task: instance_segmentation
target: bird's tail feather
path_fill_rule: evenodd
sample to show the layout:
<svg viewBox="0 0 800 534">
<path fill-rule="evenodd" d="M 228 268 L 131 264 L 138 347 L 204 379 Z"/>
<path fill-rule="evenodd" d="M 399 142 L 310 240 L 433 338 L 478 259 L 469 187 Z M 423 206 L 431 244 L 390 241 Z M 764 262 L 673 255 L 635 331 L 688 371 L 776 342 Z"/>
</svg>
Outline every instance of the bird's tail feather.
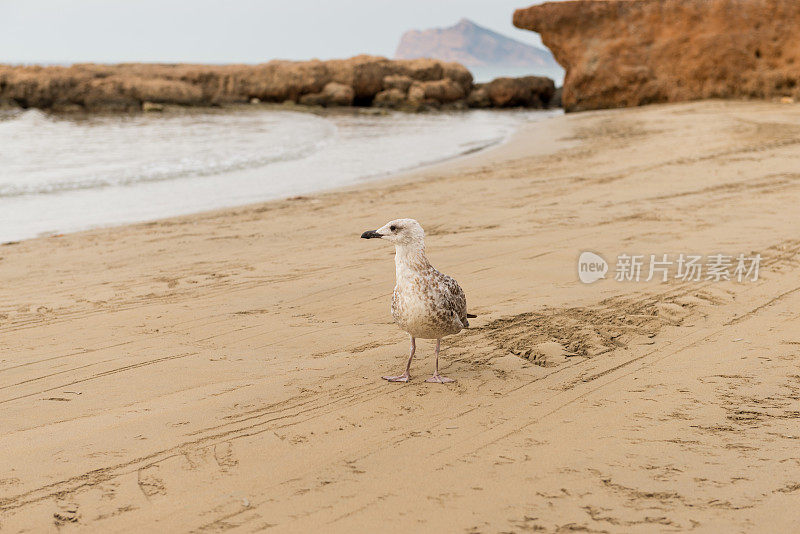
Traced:
<svg viewBox="0 0 800 534">
<path fill-rule="evenodd" d="M 478 315 L 472 314 L 467 313 L 467 318 L 476 318 L 477 316 Z"/>
</svg>

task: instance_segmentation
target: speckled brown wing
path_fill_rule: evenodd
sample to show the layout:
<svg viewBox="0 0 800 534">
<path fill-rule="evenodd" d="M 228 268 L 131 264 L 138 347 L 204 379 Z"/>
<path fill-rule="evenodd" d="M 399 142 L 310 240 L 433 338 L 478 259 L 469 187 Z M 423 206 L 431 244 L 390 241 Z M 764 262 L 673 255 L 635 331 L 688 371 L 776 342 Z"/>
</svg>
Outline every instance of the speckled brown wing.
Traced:
<svg viewBox="0 0 800 534">
<path fill-rule="evenodd" d="M 440 273 L 440 293 L 444 301 L 441 305 L 453 311 L 461 322 L 463 328 L 467 328 L 469 324 L 467 316 L 467 311 L 466 298 L 462 289 L 453 277 Z"/>
</svg>

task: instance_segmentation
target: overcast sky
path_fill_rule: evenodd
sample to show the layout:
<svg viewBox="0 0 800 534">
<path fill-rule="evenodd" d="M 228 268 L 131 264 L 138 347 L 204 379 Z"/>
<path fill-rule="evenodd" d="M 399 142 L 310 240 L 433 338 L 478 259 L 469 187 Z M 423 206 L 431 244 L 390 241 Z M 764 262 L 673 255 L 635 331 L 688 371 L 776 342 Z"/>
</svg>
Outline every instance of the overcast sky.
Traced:
<svg viewBox="0 0 800 534">
<path fill-rule="evenodd" d="M 231 62 L 260 62 L 276 58 L 297 59 L 347 57 L 361 53 L 392 56 L 402 33 L 409 29 L 423 29 L 453 25 L 462 17 L 529 44 L 541 44 L 536 34 L 514 28 L 511 21 L 514 9 L 541 2 L 534 0 L 263 0 L 0 0 L 0 62 L 15 63 L 50 62 L 56 63 L 141 61 L 226 63 Z"/>
</svg>

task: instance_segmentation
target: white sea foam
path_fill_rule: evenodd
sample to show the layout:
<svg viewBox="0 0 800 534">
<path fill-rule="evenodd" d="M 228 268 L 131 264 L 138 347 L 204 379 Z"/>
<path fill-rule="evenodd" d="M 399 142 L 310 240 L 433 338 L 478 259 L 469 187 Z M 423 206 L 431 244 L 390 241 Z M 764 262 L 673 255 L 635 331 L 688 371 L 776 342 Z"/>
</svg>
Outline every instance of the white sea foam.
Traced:
<svg viewBox="0 0 800 534">
<path fill-rule="evenodd" d="M 503 141 L 523 122 L 547 116 L 553 112 L 515 111 L 477 111 L 449 113 L 366 115 L 348 113 L 325 116 L 284 111 L 195 112 L 184 114 L 105 115 L 80 118 L 55 117 L 36 110 L 0 114 L 0 242 L 31 237 L 45 233 L 74 231 L 92 227 L 134 222 L 306 193 L 356 183 L 476 150 Z"/>
</svg>

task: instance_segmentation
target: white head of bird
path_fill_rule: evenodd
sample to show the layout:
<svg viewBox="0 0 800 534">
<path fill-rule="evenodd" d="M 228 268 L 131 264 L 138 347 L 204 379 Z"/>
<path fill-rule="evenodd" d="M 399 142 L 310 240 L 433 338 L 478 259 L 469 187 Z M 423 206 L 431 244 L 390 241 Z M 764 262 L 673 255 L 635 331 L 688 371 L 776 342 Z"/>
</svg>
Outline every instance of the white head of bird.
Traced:
<svg viewBox="0 0 800 534">
<path fill-rule="evenodd" d="M 395 258 L 398 269 L 398 276 L 400 276 L 400 270 L 402 266 L 413 266 L 417 268 L 428 265 L 428 261 L 425 255 L 424 230 L 416 220 L 407 218 L 392 220 L 377 230 L 364 232 L 361 237 L 367 239 L 379 238 L 395 244 L 396 254 Z"/>
<path fill-rule="evenodd" d="M 392 243 L 398 248 L 404 247 L 418 249 L 424 249 L 424 231 L 420 224 L 414 219 L 405 218 L 403 219 L 396 219 L 387 223 L 382 227 L 376 230 L 364 232 L 361 237 L 366 239 L 377 238 L 383 239 Z"/>
</svg>

